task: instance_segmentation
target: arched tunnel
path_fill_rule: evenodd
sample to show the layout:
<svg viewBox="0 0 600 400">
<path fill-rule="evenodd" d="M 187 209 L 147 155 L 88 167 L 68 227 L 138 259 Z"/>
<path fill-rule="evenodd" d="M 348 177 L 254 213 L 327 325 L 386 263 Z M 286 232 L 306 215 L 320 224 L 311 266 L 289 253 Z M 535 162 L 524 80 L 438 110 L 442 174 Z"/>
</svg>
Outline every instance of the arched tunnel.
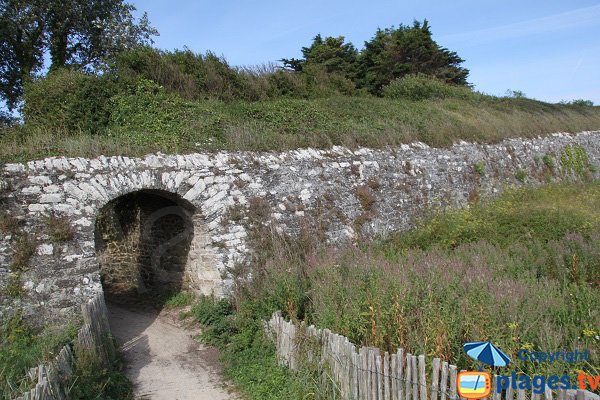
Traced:
<svg viewBox="0 0 600 400">
<path fill-rule="evenodd" d="M 137 300 L 149 299 L 180 291 L 184 285 L 184 274 L 194 230 L 192 220 L 194 206 L 173 193 L 155 190 L 141 190 L 118 197 L 102 208 L 96 219 L 95 230 L 95 242 L 102 283 L 106 298 L 110 301 Z"/>
</svg>

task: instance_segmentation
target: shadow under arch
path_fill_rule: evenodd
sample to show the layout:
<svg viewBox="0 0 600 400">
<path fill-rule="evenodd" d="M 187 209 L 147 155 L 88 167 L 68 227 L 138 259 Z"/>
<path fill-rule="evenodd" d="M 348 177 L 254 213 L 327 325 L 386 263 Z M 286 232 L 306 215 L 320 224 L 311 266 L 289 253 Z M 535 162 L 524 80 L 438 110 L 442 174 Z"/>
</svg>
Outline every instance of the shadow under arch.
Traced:
<svg viewBox="0 0 600 400">
<path fill-rule="evenodd" d="M 176 194 L 160 190 L 138 190 L 113 199 L 100 210 L 95 222 L 95 244 L 103 289 L 108 302 L 119 303 L 156 303 L 167 294 L 180 291 L 183 287 L 188 254 L 194 233 L 192 218 L 196 207 Z"/>
</svg>

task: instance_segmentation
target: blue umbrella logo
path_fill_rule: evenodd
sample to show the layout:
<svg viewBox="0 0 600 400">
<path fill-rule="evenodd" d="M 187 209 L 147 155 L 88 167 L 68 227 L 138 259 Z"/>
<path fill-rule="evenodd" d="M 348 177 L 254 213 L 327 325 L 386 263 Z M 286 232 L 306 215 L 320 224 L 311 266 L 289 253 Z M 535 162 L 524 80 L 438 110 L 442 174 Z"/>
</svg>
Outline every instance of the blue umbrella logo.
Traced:
<svg viewBox="0 0 600 400">
<path fill-rule="evenodd" d="M 465 352 L 472 358 L 478 361 L 493 367 L 505 367 L 511 362 L 510 358 L 503 352 L 490 342 L 484 341 L 486 342 L 470 342 L 463 345 Z"/>
</svg>

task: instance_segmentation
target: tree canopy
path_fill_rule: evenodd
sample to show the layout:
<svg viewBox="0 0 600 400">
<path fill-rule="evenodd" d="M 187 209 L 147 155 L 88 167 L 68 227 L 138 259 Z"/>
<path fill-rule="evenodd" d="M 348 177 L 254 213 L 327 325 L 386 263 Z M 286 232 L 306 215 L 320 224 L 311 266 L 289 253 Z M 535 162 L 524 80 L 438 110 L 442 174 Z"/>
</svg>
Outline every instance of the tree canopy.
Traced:
<svg viewBox="0 0 600 400">
<path fill-rule="evenodd" d="M 151 43 L 151 36 L 159 34 L 149 23 L 146 13 L 139 20 L 133 16 L 134 6 L 121 0 L 0 0 L 0 95 L 11 109 L 17 105 L 22 96 L 24 83 L 44 67 L 44 56 L 48 55 L 51 63 L 48 69 L 53 70 L 67 66 L 73 66 L 84 69 L 97 69 L 120 52 L 138 45 Z"/>
<path fill-rule="evenodd" d="M 317 35 L 310 46 L 301 48 L 303 59 L 282 59 L 285 68 L 301 72 L 304 67 L 311 64 L 324 66 L 328 72 L 338 72 L 353 80 L 357 87 L 366 89 L 373 94 L 381 95 L 383 87 L 395 79 L 408 75 L 422 74 L 434 77 L 448 83 L 467 85 L 468 70 L 460 65 L 465 61 L 456 53 L 440 46 L 433 39 L 428 20 L 422 22 L 416 21 L 411 25 L 400 25 L 396 28 L 378 29 L 373 38 L 365 42 L 364 48 L 359 52 L 352 43 L 346 42 L 343 36 L 322 38 L 321 34 Z"/>
</svg>

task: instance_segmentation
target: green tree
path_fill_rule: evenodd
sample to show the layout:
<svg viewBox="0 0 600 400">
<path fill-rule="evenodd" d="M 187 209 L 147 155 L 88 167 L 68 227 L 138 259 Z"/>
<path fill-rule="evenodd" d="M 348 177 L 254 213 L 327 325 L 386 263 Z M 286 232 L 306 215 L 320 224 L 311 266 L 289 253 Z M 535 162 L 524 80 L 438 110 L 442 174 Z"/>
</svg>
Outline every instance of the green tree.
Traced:
<svg viewBox="0 0 600 400">
<path fill-rule="evenodd" d="M 44 13 L 44 1 L 10 0 L 0 0 L 0 95 L 6 102 L 9 109 L 13 109 L 22 95 L 24 82 L 41 68 L 43 61 L 46 25 L 43 17 Z"/>
<path fill-rule="evenodd" d="M 329 37 L 323 38 L 319 33 L 313 40 L 312 44 L 308 47 L 302 47 L 303 59 L 282 59 L 285 68 L 297 71 L 303 71 L 304 67 L 308 65 L 316 65 L 324 67 L 328 73 L 339 73 L 350 79 L 355 78 L 357 70 L 358 51 L 352 43 L 346 42 L 344 36 L 334 37 Z"/>
<path fill-rule="evenodd" d="M 411 74 L 423 74 L 435 77 L 448 83 L 467 85 L 468 70 L 460 65 L 465 61 L 454 52 L 440 46 L 433 40 L 429 24 L 426 19 L 423 23 L 415 21 L 412 26 L 401 25 L 397 28 L 379 29 L 370 41 L 365 42 L 365 46 L 360 55 L 358 83 L 360 87 L 366 88 L 373 94 L 381 94 L 382 88 L 393 80 Z"/>
<path fill-rule="evenodd" d="M 44 55 L 48 54 L 51 61 L 50 70 L 68 66 L 91 70 L 99 69 L 120 52 L 138 45 L 151 43 L 151 37 L 158 32 L 150 26 L 146 13 L 139 20 L 133 17 L 134 6 L 121 0 L 0 0 L 0 95 L 12 110 L 23 96 L 23 84 L 43 68 Z"/>
</svg>

